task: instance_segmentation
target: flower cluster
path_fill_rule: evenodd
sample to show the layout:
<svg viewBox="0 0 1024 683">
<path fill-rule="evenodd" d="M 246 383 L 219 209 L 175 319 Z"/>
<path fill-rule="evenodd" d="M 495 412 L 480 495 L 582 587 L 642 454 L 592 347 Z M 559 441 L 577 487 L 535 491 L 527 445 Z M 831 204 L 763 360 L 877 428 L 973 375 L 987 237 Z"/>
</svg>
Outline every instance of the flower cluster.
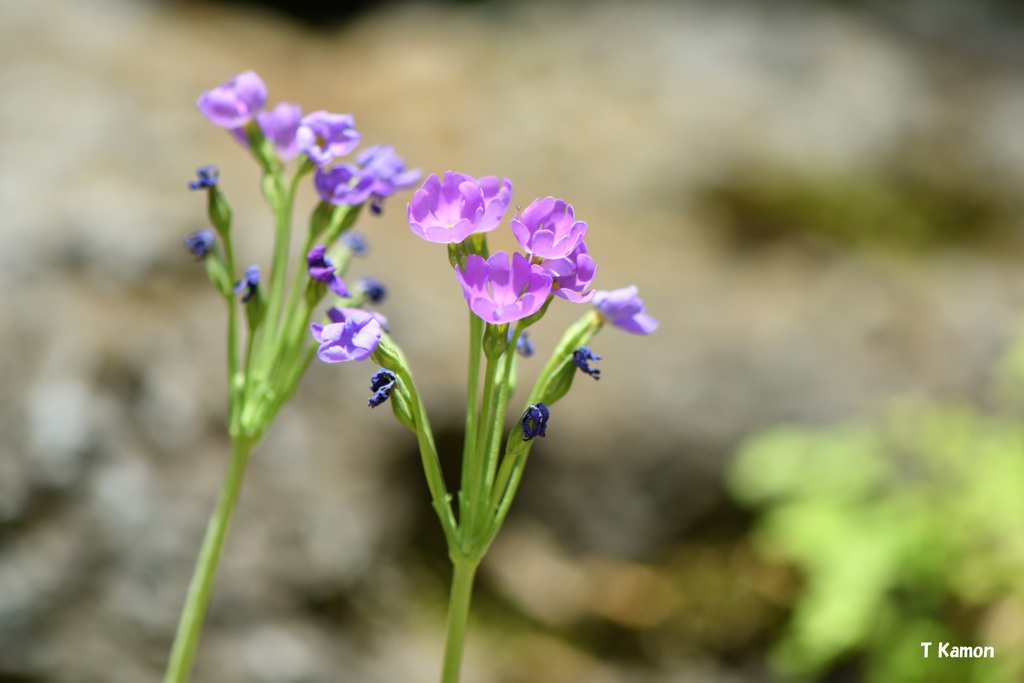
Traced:
<svg viewBox="0 0 1024 683">
<path fill-rule="evenodd" d="M 321 198 L 330 204 L 355 206 L 370 199 L 373 212 L 380 213 L 382 200 L 401 190 L 411 188 L 422 176 L 418 169 L 407 170 L 404 160 L 390 146 L 372 146 L 360 152 L 353 163 L 340 161 L 359 146 L 362 137 L 355 129 L 352 115 L 317 111 L 304 115 L 299 105 L 283 102 L 268 110 L 264 110 L 267 100 L 267 89 L 260 77 L 248 70 L 200 96 L 196 106 L 212 123 L 230 131 L 243 144 L 252 145 L 256 135 L 269 142 L 279 162 L 287 162 L 300 155 L 316 169 L 315 186 Z"/>
</svg>

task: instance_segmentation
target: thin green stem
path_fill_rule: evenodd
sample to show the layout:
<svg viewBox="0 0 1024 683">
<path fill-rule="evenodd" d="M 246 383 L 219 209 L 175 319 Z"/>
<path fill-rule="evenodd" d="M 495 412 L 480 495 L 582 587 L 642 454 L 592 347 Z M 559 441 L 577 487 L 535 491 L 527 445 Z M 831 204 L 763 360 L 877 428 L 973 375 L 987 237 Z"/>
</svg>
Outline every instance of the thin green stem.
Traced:
<svg viewBox="0 0 1024 683">
<path fill-rule="evenodd" d="M 213 585 L 227 533 L 240 492 L 249 456 L 255 443 L 244 437 L 238 437 L 233 440 L 231 456 L 222 489 L 207 528 L 191 581 L 165 674 L 164 683 L 184 683 L 188 681 L 199 639 L 209 604 Z"/>
<path fill-rule="evenodd" d="M 278 204 L 272 207 L 275 215 L 275 242 L 268 299 L 267 331 L 271 333 L 268 347 L 276 346 L 273 341 L 282 324 L 281 315 L 284 302 L 284 284 L 286 279 L 291 237 L 292 211 L 299 181 L 303 174 L 296 172 L 293 176 L 285 196 L 281 197 Z M 275 179 L 279 190 L 283 189 L 279 179 Z"/>
<path fill-rule="evenodd" d="M 459 526 L 456 522 L 450 504 L 450 495 L 448 494 L 428 417 L 422 404 L 411 375 L 408 370 L 403 367 L 396 370 L 399 377 L 408 390 L 416 424 L 416 433 L 422 462 L 434 508 L 438 516 L 445 534 L 450 554 L 459 548 Z"/>
<path fill-rule="evenodd" d="M 463 461 L 464 474 L 461 497 L 464 502 L 464 515 L 460 520 L 460 527 L 466 531 L 463 537 L 464 552 L 471 553 L 474 532 L 479 526 L 478 512 L 482 510 L 482 503 L 487 494 L 484 488 L 486 454 L 494 427 L 496 406 L 495 387 L 499 373 L 501 357 L 487 358 L 483 393 L 475 445 L 470 458 Z"/>
<path fill-rule="evenodd" d="M 472 471 L 470 464 L 475 462 L 479 411 L 479 379 L 484 321 L 470 310 L 469 331 L 469 357 L 467 389 L 465 435 L 464 436 L 461 494 L 459 498 L 460 512 L 460 521 L 465 521 L 469 515 L 468 497 L 473 490 Z"/>
<path fill-rule="evenodd" d="M 459 683 L 472 591 L 477 563 L 463 559 L 453 559 L 453 572 L 446 632 L 446 642 L 441 683 Z"/>
</svg>

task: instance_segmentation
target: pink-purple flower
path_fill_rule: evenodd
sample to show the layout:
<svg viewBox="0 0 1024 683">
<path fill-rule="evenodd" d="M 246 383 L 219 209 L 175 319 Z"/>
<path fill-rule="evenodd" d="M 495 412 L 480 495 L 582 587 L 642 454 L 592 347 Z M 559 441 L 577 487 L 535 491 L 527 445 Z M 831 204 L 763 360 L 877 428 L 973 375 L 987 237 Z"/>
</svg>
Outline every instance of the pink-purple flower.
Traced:
<svg viewBox="0 0 1024 683">
<path fill-rule="evenodd" d="M 506 178 L 500 179 L 493 175 L 478 179 L 448 170 L 440 180 L 436 174 L 431 174 L 420 189 L 415 192 L 407 210 L 408 222 L 414 233 L 428 241 L 438 243 L 460 243 L 473 233 L 491 231 L 500 223 L 506 212 L 512 196 L 512 183 Z"/>
<path fill-rule="evenodd" d="M 398 191 L 412 187 L 422 177 L 422 172 L 418 169 L 406 170 L 406 161 L 396 153 L 393 147 L 380 145 L 375 145 L 362 150 L 356 157 L 356 163 L 362 169 L 371 173 L 376 179 L 371 191 L 376 197 L 383 198 L 390 197 Z"/>
<path fill-rule="evenodd" d="M 638 291 L 636 286 L 631 286 L 609 291 L 597 291 L 593 299 L 593 305 L 603 318 L 615 326 L 627 332 L 635 334 L 651 334 L 658 326 L 658 322 L 644 313 L 645 308 L 644 303 L 637 295 Z"/>
<path fill-rule="evenodd" d="M 552 278 L 537 265 L 532 265 L 526 257 L 516 252 L 509 257 L 507 253 L 499 251 L 486 260 L 475 254 L 468 255 L 464 272 L 456 266 L 456 274 L 471 310 L 485 321 L 494 324 L 507 323 L 530 316 L 542 307 L 551 291 Z"/>
<path fill-rule="evenodd" d="M 283 162 L 287 162 L 294 158 L 298 152 L 296 136 L 302 117 L 302 111 L 300 106 L 283 102 L 268 111 L 261 111 L 256 116 L 257 121 L 264 135 L 273 145 L 278 156 Z"/>
<path fill-rule="evenodd" d="M 197 107 L 211 122 L 220 127 L 232 130 L 243 126 L 250 121 L 265 104 L 267 97 L 267 89 L 260 77 L 254 71 L 246 71 L 224 82 L 220 85 L 200 95 L 196 103 Z"/>
<path fill-rule="evenodd" d="M 330 363 L 349 361 L 360 361 L 368 359 L 380 343 L 382 328 L 377 319 L 368 312 L 357 309 L 331 309 L 333 322 L 327 325 L 312 323 L 310 327 L 312 335 L 320 346 L 317 352 L 318 356 L 322 361 Z"/>
<path fill-rule="evenodd" d="M 376 179 L 371 173 L 362 170 L 351 164 L 343 163 L 329 168 L 321 168 L 317 170 L 314 179 L 314 183 L 318 193 L 324 201 L 337 205 L 357 205 L 363 203 L 370 197 Z"/>
<path fill-rule="evenodd" d="M 357 147 L 361 136 L 354 129 L 354 120 L 350 114 L 335 114 L 324 111 L 318 111 L 305 116 L 301 121 L 296 133 L 296 142 L 298 150 L 306 154 L 316 165 L 321 167 L 330 163 L 336 158 L 345 156 Z"/>
<path fill-rule="evenodd" d="M 584 303 L 590 301 L 594 296 L 594 290 L 585 291 L 591 284 L 595 276 L 597 268 L 596 264 L 588 254 L 585 243 L 581 240 L 566 258 L 544 260 L 540 266 L 554 278 L 552 293 L 574 303 Z"/>
<path fill-rule="evenodd" d="M 546 259 L 557 259 L 566 258 L 584 239 L 587 229 L 585 222 L 575 220 L 573 207 L 564 201 L 550 197 L 537 199 L 511 220 L 511 229 L 520 245 L 528 254 Z"/>
<path fill-rule="evenodd" d="M 311 279 L 325 284 L 336 294 L 341 297 L 349 297 L 350 294 L 343 281 L 336 273 L 336 266 L 326 255 L 326 246 L 319 245 L 308 251 L 307 258 L 308 272 Z"/>
</svg>

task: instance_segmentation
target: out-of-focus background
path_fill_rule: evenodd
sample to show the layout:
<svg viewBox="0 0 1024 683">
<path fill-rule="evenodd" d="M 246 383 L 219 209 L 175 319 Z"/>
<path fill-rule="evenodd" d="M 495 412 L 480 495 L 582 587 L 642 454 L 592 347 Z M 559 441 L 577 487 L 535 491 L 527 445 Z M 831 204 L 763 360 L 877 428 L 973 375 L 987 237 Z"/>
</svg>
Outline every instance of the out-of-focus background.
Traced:
<svg viewBox="0 0 1024 683">
<path fill-rule="evenodd" d="M 519 207 L 548 194 L 568 199 L 587 223 L 600 289 L 636 284 L 661 328 L 648 339 L 606 329 L 591 346 L 602 357 L 600 383 L 580 376 L 535 449 L 517 505 L 481 571 L 464 676 L 471 683 L 1010 682 L 1024 677 L 1024 351 L 1013 342 L 1024 301 L 1024 3 L 997 0 L 875 1 L 276 3 L 280 6 L 168 0 L 4 0 L 0 17 L 0 682 L 130 683 L 158 680 L 226 457 L 222 304 L 180 242 L 204 223 L 204 198 L 185 189 L 197 165 L 218 164 L 244 240 L 241 261 L 266 264 L 271 223 L 259 200 L 257 167 L 237 143 L 194 110 L 196 95 L 246 68 L 262 74 L 272 100 L 353 114 L 365 144 L 388 143 L 423 170 L 508 175 Z M 366 409 L 369 365 L 314 366 L 252 461 L 199 655 L 195 681 L 290 683 L 415 683 L 437 680 L 449 570 L 411 436 L 385 411 Z M 401 195 L 359 224 L 374 248 L 354 269 L 387 280 L 392 295 L 383 307 L 420 380 L 442 448 L 453 455 L 461 441 L 465 308 L 442 249 L 411 236 Z M 577 309 L 560 300 L 534 334 L 539 356 L 522 364 L 526 386 Z M 995 647 L 996 659 L 955 662 L 922 657 L 921 640 Z"/>
</svg>

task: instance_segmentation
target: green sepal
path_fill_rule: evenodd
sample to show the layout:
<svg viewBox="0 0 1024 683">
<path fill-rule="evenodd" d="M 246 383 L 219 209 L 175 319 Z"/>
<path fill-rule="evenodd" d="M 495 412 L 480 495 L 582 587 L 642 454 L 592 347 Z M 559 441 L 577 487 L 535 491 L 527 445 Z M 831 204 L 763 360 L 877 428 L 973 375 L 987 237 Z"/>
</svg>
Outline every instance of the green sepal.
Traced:
<svg viewBox="0 0 1024 683">
<path fill-rule="evenodd" d="M 223 240 L 227 241 L 230 237 L 230 230 L 233 216 L 231 207 L 224 193 L 220 190 L 219 186 L 215 185 L 208 189 L 208 216 L 211 223 Z"/>
<path fill-rule="evenodd" d="M 244 128 L 251 151 L 268 176 L 276 177 L 280 175 L 281 169 L 281 164 L 276 154 L 273 144 L 266 138 L 255 119 L 248 122 Z"/>
<path fill-rule="evenodd" d="M 503 354 L 508 346 L 508 323 L 496 324 L 486 323 L 483 339 L 483 350 L 486 357 L 490 360 L 495 360 Z"/>
<path fill-rule="evenodd" d="M 371 356 L 371 360 L 384 369 L 389 370 L 401 376 L 409 371 L 406 359 L 401 349 L 387 333 L 382 333 L 380 341 L 377 348 Z"/>
<path fill-rule="evenodd" d="M 480 256 L 486 260 L 489 256 L 489 251 L 487 242 L 486 233 L 473 233 L 466 238 L 463 243 L 465 250 L 470 254 L 475 254 Z"/>
<path fill-rule="evenodd" d="M 262 183 L 262 189 L 265 197 L 269 205 L 276 211 L 285 199 L 285 193 L 278 176 L 268 172 L 263 176 Z"/>
<path fill-rule="evenodd" d="M 261 290 L 258 286 L 254 294 L 245 304 L 245 309 L 247 322 L 250 333 L 254 332 L 262 323 L 265 317 L 266 311 L 266 303 Z"/>
<path fill-rule="evenodd" d="M 207 276 L 214 285 L 223 296 L 230 299 L 233 295 L 233 284 L 225 263 L 219 253 L 211 250 L 204 258 L 204 264 Z"/>
<path fill-rule="evenodd" d="M 401 377 L 398 377 L 390 395 L 390 400 L 393 412 L 396 418 L 415 434 L 417 430 L 412 407 L 412 401 Z"/>
</svg>

